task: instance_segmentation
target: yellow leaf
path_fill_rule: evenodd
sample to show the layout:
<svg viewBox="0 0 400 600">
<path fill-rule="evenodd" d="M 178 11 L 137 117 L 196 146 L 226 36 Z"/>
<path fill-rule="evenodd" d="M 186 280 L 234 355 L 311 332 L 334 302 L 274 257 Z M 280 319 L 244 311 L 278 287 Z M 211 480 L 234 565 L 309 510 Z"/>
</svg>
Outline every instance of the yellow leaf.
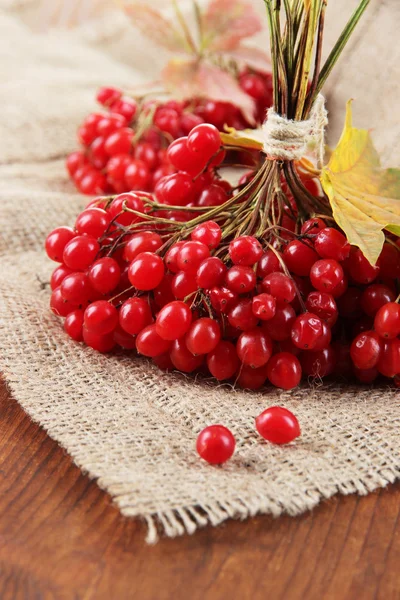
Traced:
<svg viewBox="0 0 400 600">
<path fill-rule="evenodd" d="M 400 169 L 381 169 L 379 156 L 373 144 L 369 131 L 355 128 L 352 124 L 351 100 L 347 104 L 345 125 L 341 138 L 326 167 L 322 170 L 321 177 L 322 186 L 330 201 L 335 221 L 342 228 L 351 244 L 359 247 L 369 262 L 374 265 L 378 259 L 384 243 L 384 229 L 400 236 Z"/>
<path fill-rule="evenodd" d="M 234 128 L 225 126 L 225 132 L 221 132 L 221 140 L 225 146 L 230 146 L 258 150 L 262 150 L 263 146 L 262 135 L 262 129 L 247 129 L 238 131 Z"/>
</svg>

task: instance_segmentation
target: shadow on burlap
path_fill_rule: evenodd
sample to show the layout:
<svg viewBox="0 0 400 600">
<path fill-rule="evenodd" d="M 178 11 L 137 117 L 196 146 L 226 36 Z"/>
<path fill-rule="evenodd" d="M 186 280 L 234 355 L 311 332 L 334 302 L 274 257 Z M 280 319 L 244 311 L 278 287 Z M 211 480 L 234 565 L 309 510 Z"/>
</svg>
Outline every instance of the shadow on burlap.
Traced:
<svg viewBox="0 0 400 600">
<path fill-rule="evenodd" d="M 20 24 L 0 14 L 0 50 L 7 45 L 7 35 L 13 35 L 13 53 L 22 55 L 14 78 L 6 80 L 0 92 L 8 100 L 6 117 L 0 123 L 2 139 L 0 177 L 0 367 L 15 397 L 31 417 L 67 450 L 77 464 L 108 491 L 123 514 L 147 519 L 149 541 L 155 541 L 159 530 L 169 536 L 192 533 L 200 526 L 263 513 L 297 515 L 337 493 L 366 493 L 396 480 L 400 473 L 398 434 L 400 423 L 400 397 L 394 390 L 351 388 L 344 386 L 304 387 L 287 394 L 271 388 L 259 393 L 248 393 L 205 381 L 195 381 L 177 374 L 164 374 L 145 361 L 128 354 L 104 356 L 66 338 L 59 320 L 48 311 L 49 289 L 41 283 L 48 281 L 53 264 L 44 256 L 43 241 L 49 230 L 61 224 L 71 224 L 86 200 L 76 195 L 68 182 L 61 161 L 51 160 L 74 148 L 73 133 L 80 116 L 90 111 L 92 91 L 111 73 L 107 83 L 133 80 L 140 76 L 127 65 L 117 64 L 81 44 L 76 44 L 62 64 L 59 38 L 57 53 L 49 58 L 50 41 L 33 40 Z M 254 417 L 269 405 L 282 404 L 297 414 L 304 434 L 292 445 L 280 448 L 263 442 L 254 431 Z M 232 460 L 222 467 L 211 467 L 197 458 L 195 448 L 196 434 L 207 424 L 220 422 L 231 428 L 237 439 L 237 450 Z M 22 48 L 29 42 L 29 52 L 37 59 L 28 75 L 24 74 Z M 29 91 L 21 89 L 21 77 L 31 77 Z M 85 67 L 74 69 L 79 56 Z M 86 81 L 82 72 L 91 72 Z M 3 164 L 16 160 L 14 166 Z"/>
</svg>

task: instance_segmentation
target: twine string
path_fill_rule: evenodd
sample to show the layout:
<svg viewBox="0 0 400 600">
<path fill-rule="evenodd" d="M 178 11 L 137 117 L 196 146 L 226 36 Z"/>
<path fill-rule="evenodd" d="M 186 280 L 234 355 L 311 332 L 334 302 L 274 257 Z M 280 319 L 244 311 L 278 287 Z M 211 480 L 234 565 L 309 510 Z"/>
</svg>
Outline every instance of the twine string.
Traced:
<svg viewBox="0 0 400 600">
<path fill-rule="evenodd" d="M 267 118 L 262 127 L 264 140 L 263 149 L 267 156 L 273 159 L 289 161 L 296 161 L 305 156 L 307 152 L 311 151 L 315 152 L 317 158 L 318 168 L 323 165 L 325 129 L 328 122 L 327 113 L 325 106 L 325 99 L 320 93 L 316 99 L 312 108 L 309 119 L 302 121 L 297 121 L 289 119 L 278 114 L 272 106 L 268 111 Z"/>
</svg>

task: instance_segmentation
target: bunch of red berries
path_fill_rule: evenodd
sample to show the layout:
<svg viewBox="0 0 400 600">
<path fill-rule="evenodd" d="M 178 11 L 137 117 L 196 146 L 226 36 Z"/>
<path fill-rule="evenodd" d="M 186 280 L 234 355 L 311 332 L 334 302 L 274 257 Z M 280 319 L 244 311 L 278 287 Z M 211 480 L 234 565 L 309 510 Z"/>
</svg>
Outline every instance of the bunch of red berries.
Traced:
<svg viewBox="0 0 400 600">
<path fill-rule="evenodd" d="M 318 379 L 333 376 L 339 379 L 370 383 L 381 376 L 398 381 L 400 373 L 400 308 L 398 301 L 400 270 L 400 241 L 393 238 L 386 242 L 376 266 L 371 266 L 358 248 L 352 247 L 333 222 L 316 217 L 303 221 L 300 231 L 297 204 L 289 193 L 276 236 L 271 225 L 260 235 L 246 233 L 259 218 L 264 223 L 260 191 L 253 199 L 251 189 L 262 190 L 262 168 L 249 184 L 246 177 L 235 192 L 226 181 L 218 180 L 214 170 L 224 153 L 217 128 L 202 123 L 170 146 L 167 156 L 178 172 L 160 179 L 156 187 L 156 199 L 150 194 L 134 192 L 93 200 L 77 218 L 74 229 L 62 226 L 51 232 L 46 241 L 47 256 L 60 263 L 51 278 L 52 294 L 50 304 L 54 313 L 65 318 L 64 329 L 74 340 L 81 341 L 103 353 L 120 346 L 150 358 L 162 369 L 174 369 L 187 373 L 200 372 L 219 381 L 231 381 L 244 388 L 256 390 L 267 382 L 284 389 L 293 389 L 303 378 Z"/>
<path fill-rule="evenodd" d="M 90 114 L 78 129 L 78 139 L 83 148 L 70 154 L 66 162 L 67 169 L 77 188 L 81 193 L 91 195 L 110 193 L 121 193 L 134 190 L 152 191 L 161 178 L 176 171 L 169 161 L 166 151 L 172 141 L 189 133 L 196 125 L 206 122 L 213 124 L 221 130 L 227 125 L 242 129 L 248 126 L 239 109 L 229 102 L 217 102 L 210 100 L 195 100 L 188 102 L 180 102 L 172 100 L 161 103 L 152 101 L 138 103 L 132 98 L 123 96 L 122 91 L 111 87 L 104 87 L 98 91 L 96 99 L 106 112 L 98 112 Z M 243 72 L 238 79 L 244 91 L 256 101 L 256 122 L 263 122 L 266 110 L 272 102 L 272 80 L 269 74 Z"/>
</svg>

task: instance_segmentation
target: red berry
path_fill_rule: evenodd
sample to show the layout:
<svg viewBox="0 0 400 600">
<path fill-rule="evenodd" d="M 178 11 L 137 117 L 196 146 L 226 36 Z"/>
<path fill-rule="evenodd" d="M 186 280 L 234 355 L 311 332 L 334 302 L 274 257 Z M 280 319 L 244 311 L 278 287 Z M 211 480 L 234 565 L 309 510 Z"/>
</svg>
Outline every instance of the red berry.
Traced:
<svg viewBox="0 0 400 600">
<path fill-rule="evenodd" d="M 350 352 L 351 358 L 355 366 L 359 369 L 369 369 L 375 367 L 379 361 L 383 345 L 377 333 L 370 331 L 365 331 L 356 336 L 351 345 Z"/>
<path fill-rule="evenodd" d="M 52 274 L 50 283 L 51 289 L 52 291 L 59 287 L 66 276 L 71 274 L 73 271 L 67 267 L 65 265 L 61 264 L 54 270 Z"/>
<path fill-rule="evenodd" d="M 94 302 L 87 307 L 84 314 L 84 325 L 87 331 L 99 335 L 105 335 L 114 331 L 118 323 L 118 310 L 111 304 L 103 299 L 98 301 Z"/>
<path fill-rule="evenodd" d="M 68 155 L 66 162 L 66 166 L 70 176 L 73 177 L 78 169 L 88 163 L 88 159 L 86 157 L 83 152 L 77 151 Z"/>
<path fill-rule="evenodd" d="M 96 98 L 97 102 L 105 106 L 109 106 L 121 98 L 122 93 L 119 89 L 112 87 L 101 87 L 96 94 Z"/>
<path fill-rule="evenodd" d="M 56 315 L 61 317 L 65 317 L 71 312 L 77 309 L 77 306 L 65 300 L 62 295 L 60 286 L 52 292 L 50 299 L 50 308 L 52 312 Z"/>
<path fill-rule="evenodd" d="M 383 346 L 379 360 L 377 364 L 378 371 L 384 376 L 392 378 L 400 374 L 400 339 L 397 338 L 386 341 Z"/>
<path fill-rule="evenodd" d="M 254 315 L 258 318 L 264 321 L 267 321 L 274 317 L 276 310 L 276 300 L 273 296 L 269 294 L 264 293 L 253 297 L 252 302 L 252 310 Z"/>
<path fill-rule="evenodd" d="M 184 339 L 176 339 L 172 344 L 170 352 L 170 358 L 172 363 L 176 369 L 182 372 L 187 373 L 191 373 L 197 369 L 202 365 L 204 360 L 204 356 L 195 356 L 189 351 L 187 347 Z"/>
<path fill-rule="evenodd" d="M 201 193 L 196 203 L 197 206 L 202 208 L 207 207 L 221 206 L 228 200 L 228 196 L 226 192 L 219 184 L 213 184 L 206 187 Z"/>
<path fill-rule="evenodd" d="M 161 282 L 164 276 L 164 264 L 161 257 L 151 252 L 142 252 L 133 261 L 129 267 L 128 276 L 130 282 L 136 289 L 146 291 L 156 288 Z"/>
<path fill-rule="evenodd" d="M 95 290 L 102 294 L 106 294 L 114 290 L 117 286 L 120 280 L 121 272 L 118 263 L 113 258 L 105 257 L 94 262 L 89 271 L 89 279 L 92 286 Z"/>
<path fill-rule="evenodd" d="M 235 439 L 231 432 L 225 427 L 221 425 L 213 425 L 205 428 L 198 436 L 196 444 L 196 448 L 199 456 L 211 464 L 221 464 L 227 461 L 233 455 L 235 448 Z"/>
<path fill-rule="evenodd" d="M 308 276 L 313 265 L 318 259 L 318 255 L 312 247 L 305 243 L 298 240 L 294 240 L 286 246 L 283 254 L 283 258 L 289 271 L 300 276 Z"/>
<path fill-rule="evenodd" d="M 161 237 L 157 233 L 149 231 L 144 231 L 132 235 L 124 248 L 123 255 L 125 261 L 130 262 L 136 258 L 141 252 L 156 252 L 163 244 Z"/>
<path fill-rule="evenodd" d="M 254 272 L 250 267 L 238 265 L 235 265 L 228 270 L 225 277 L 225 286 L 233 292 L 239 294 L 243 294 L 247 293 L 251 291 L 255 288 L 256 284 L 256 276 Z"/>
<path fill-rule="evenodd" d="M 94 297 L 94 292 L 87 275 L 81 272 L 77 272 L 66 276 L 63 280 L 60 287 L 63 298 L 67 301 L 80 307 L 85 306 L 89 299 Z"/>
<path fill-rule="evenodd" d="M 207 222 L 197 225 L 191 234 L 191 239 L 194 241 L 200 242 L 204 244 L 211 250 L 217 248 L 221 240 L 222 236 L 222 231 L 219 225 L 213 221 L 207 221 Z"/>
<path fill-rule="evenodd" d="M 221 141 L 220 134 L 217 128 L 210 124 L 205 124 L 205 123 L 196 126 L 188 135 L 187 144 L 190 151 L 199 155 L 207 161 L 221 148 Z"/>
<path fill-rule="evenodd" d="M 284 274 L 279 272 L 277 272 L 269 275 L 262 280 L 262 287 L 263 291 L 275 297 L 278 302 L 285 303 L 290 303 L 296 298 L 296 289 L 293 280 Z"/>
<path fill-rule="evenodd" d="M 186 345 L 189 351 L 194 355 L 203 355 L 213 351 L 221 339 L 221 332 L 217 321 L 207 317 L 205 318 L 201 318 L 195 321 L 191 326 L 186 336 Z"/>
<path fill-rule="evenodd" d="M 136 102 L 132 99 L 128 98 L 121 98 L 113 102 L 110 108 L 111 108 L 112 113 L 120 114 L 125 118 L 127 122 L 131 121 L 135 115 L 137 110 L 137 106 Z"/>
<path fill-rule="evenodd" d="M 130 128 L 121 128 L 116 131 L 107 137 L 105 141 L 104 148 L 106 152 L 109 156 L 113 156 L 121 154 L 129 154 L 132 148 L 132 144 L 134 133 Z"/>
<path fill-rule="evenodd" d="M 342 267 L 336 260 L 330 259 L 325 259 L 315 262 L 310 273 L 310 279 L 314 288 L 322 292 L 332 293 L 335 288 L 341 283 L 344 278 L 344 273 Z"/>
<path fill-rule="evenodd" d="M 285 444 L 289 443 L 301 435 L 300 427 L 297 419 L 293 413 L 282 407 L 275 406 L 268 409 L 261 413 L 255 420 L 256 429 L 261 436 L 268 441 L 275 444 Z"/>
<path fill-rule="evenodd" d="M 300 363 L 297 357 L 287 352 L 281 352 L 273 356 L 268 363 L 267 368 L 268 380 L 275 386 L 287 390 L 293 389 L 300 383 L 302 372 Z"/>
<path fill-rule="evenodd" d="M 331 328 L 336 322 L 338 317 L 338 309 L 335 300 L 332 295 L 325 292 L 315 291 L 309 292 L 306 302 L 306 308 L 328 324 Z"/>
<path fill-rule="evenodd" d="M 215 287 L 210 290 L 209 295 L 211 304 L 214 309 L 215 310 L 220 313 L 226 313 L 233 305 L 237 300 L 237 294 L 234 293 L 226 288 Z"/>
<path fill-rule="evenodd" d="M 262 100 L 269 96 L 270 92 L 269 87 L 266 82 L 264 78 L 257 74 L 253 73 L 248 73 L 240 76 L 240 86 L 245 93 L 254 99 L 258 101 Z"/>
<path fill-rule="evenodd" d="M 387 339 L 393 339 L 400 335 L 400 305 L 394 302 L 389 302 L 381 307 L 376 313 L 374 323 L 374 328 L 380 337 Z"/>
<path fill-rule="evenodd" d="M 186 334 L 190 327 L 192 320 L 192 313 L 189 307 L 183 301 L 173 301 L 162 308 L 157 316 L 156 323 L 156 330 L 159 336 L 166 340 L 176 340 Z"/>
<path fill-rule="evenodd" d="M 84 271 L 92 264 L 95 259 L 100 247 L 96 239 L 90 236 L 85 235 L 81 236 L 77 236 L 72 239 L 66 245 L 63 252 L 63 262 L 70 268 L 76 271 Z"/>
<path fill-rule="evenodd" d="M 262 367 L 264 365 L 268 362 L 272 354 L 272 342 L 270 337 L 260 328 L 255 328 L 255 329 L 242 333 L 238 340 L 236 348 L 238 356 L 243 364 L 256 368 Z"/>
<path fill-rule="evenodd" d="M 312 350 L 317 344 L 317 343 L 323 334 L 323 327 L 321 319 L 317 315 L 307 312 L 297 317 L 293 324 L 291 334 L 291 338 L 294 345 L 303 350 Z"/>
<path fill-rule="evenodd" d="M 231 342 L 227 341 L 221 340 L 212 352 L 207 355 L 207 366 L 212 376 L 221 381 L 231 379 L 239 369 L 240 364 L 235 347 Z"/>
<path fill-rule="evenodd" d="M 296 317 L 295 311 L 291 305 L 277 305 L 274 317 L 268 320 L 263 322 L 263 328 L 270 336 L 274 341 L 284 341 L 290 338 L 292 327 Z"/>
<path fill-rule="evenodd" d="M 198 290 L 198 284 L 197 286 L 196 276 L 192 273 L 180 271 L 173 277 L 171 284 L 171 289 L 173 294 L 176 299 L 182 300 L 189 296 Z"/>
<path fill-rule="evenodd" d="M 302 353 L 301 359 L 301 363 L 303 374 L 313 378 L 323 378 L 331 375 L 334 371 L 336 363 L 336 354 L 333 348 L 329 345 L 325 348 Z"/>
<path fill-rule="evenodd" d="M 75 223 L 75 228 L 78 234 L 82 235 L 86 234 L 95 238 L 98 238 L 104 235 L 111 221 L 111 217 L 105 210 L 94 207 L 86 210 L 79 214 Z"/>
<path fill-rule="evenodd" d="M 227 269 L 222 260 L 216 257 L 209 257 L 201 263 L 197 271 L 196 280 L 199 288 L 208 289 L 221 285 L 226 275 Z"/>
<path fill-rule="evenodd" d="M 396 296 L 391 289 L 384 285 L 380 284 L 372 284 L 367 287 L 362 294 L 361 299 L 361 307 L 367 316 L 375 317 L 376 314 L 381 307 L 388 303 L 394 302 Z"/>
<path fill-rule="evenodd" d="M 77 235 L 72 228 L 66 227 L 58 227 L 51 232 L 47 237 L 45 243 L 45 249 L 47 254 L 50 259 L 56 262 L 62 262 L 63 258 L 63 254 L 65 246 Z"/>
<path fill-rule="evenodd" d="M 200 265 L 210 254 L 208 247 L 203 243 L 196 241 L 188 241 L 181 246 L 177 255 L 177 264 L 180 270 L 190 273 L 196 273 Z"/>
<path fill-rule="evenodd" d="M 104 335 L 100 335 L 89 331 L 84 326 L 82 331 L 83 335 L 83 340 L 86 344 L 88 346 L 102 353 L 106 353 L 111 351 L 115 347 L 116 343 L 114 337 L 113 332 Z"/>
<path fill-rule="evenodd" d="M 267 366 L 265 365 L 261 367 L 256 369 L 246 365 L 242 365 L 237 379 L 237 383 L 241 388 L 251 390 L 257 390 L 264 386 L 267 379 Z"/>
<path fill-rule="evenodd" d="M 233 240 L 229 245 L 229 254 L 231 259 L 234 264 L 239 265 L 252 266 L 259 261 L 262 256 L 263 252 L 261 244 L 259 243 L 257 239 L 251 236 L 242 236 Z"/>
<path fill-rule="evenodd" d="M 167 155 L 169 160 L 174 167 L 180 171 L 184 171 L 194 176 L 199 174 L 205 167 L 208 159 L 205 160 L 200 156 L 188 149 L 186 136 L 176 140 L 168 147 Z"/>
<path fill-rule="evenodd" d="M 79 342 L 83 340 L 83 328 L 84 314 L 83 310 L 76 310 L 69 313 L 66 317 L 64 324 L 64 329 L 67 334 L 75 341 Z"/>
<path fill-rule="evenodd" d="M 180 172 L 165 177 L 159 181 L 159 191 L 158 195 L 161 202 L 172 206 L 187 206 L 193 199 L 194 184 L 190 175 L 184 172 Z"/>
<path fill-rule="evenodd" d="M 348 258 L 350 253 L 351 247 L 346 238 L 341 232 L 333 228 L 326 227 L 319 232 L 314 242 L 315 249 L 321 258 L 333 259 L 339 262 L 341 262 Z"/>
<path fill-rule="evenodd" d="M 359 248 L 351 247 L 350 255 L 346 263 L 349 275 L 357 283 L 368 284 L 375 280 L 379 272 L 379 266 L 372 266 L 364 256 Z"/>
<path fill-rule="evenodd" d="M 151 324 L 141 330 L 136 339 L 136 345 L 138 353 L 148 357 L 155 357 L 165 353 L 171 348 L 171 341 L 163 340 L 157 333 L 155 324 Z"/>
<path fill-rule="evenodd" d="M 124 193 L 115 197 L 110 206 L 109 212 L 115 222 L 119 224 L 127 227 L 132 224 L 137 222 L 141 219 L 136 215 L 127 211 L 126 209 L 134 210 L 140 213 L 144 213 L 144 205 L 142 199 L 137 195 L 133 193 Z"/>
<path fill-rule="evenodd" d="M 148 165 L 144 162 L 140 160 L 131 160 L 127 167 L 125 171 L 124 178 L 129 189 L 133 191 L 140 190 L 144 191 L 148 189 L 150 185 L 151 179 L 151 174 Z"/>
<path fill-rule="evenodd" d="M 257 265 L 257 277 L 263 278 L 275 272 L 279 272 L 283 271 L 282 263 L 279 261 L 280 254 L 278 251 L 274 252 L 271 250 L 267 250 L 267 252 L 263 254 Z"/>
<path fill-rule="evenodd" d="M 354 367 L 354 373 L 358 381 L 365 384 L 370 384 L 374 382 L 377 377 L 378 377 L 379 373 L 378 369 L 375 367 L 368 369 L 361 370 Z"/>
<path fill-rule="evenodd" d="M 321 219 L 317 217 L 316 218 L 312 218 L 304 222 L 304 223 L 301 228 L 301 234 L 311 235 L 316 234 L 318 234 L 322 229 L 326 228 L 326 226 L 325 222 Z"/>
<path fill-rule="evenodd" d="M 124 331 L 131 335 L 137 335 L 152 322 L 152 315 L 150 307 L 147 301 L 143 298 L 134 297 L 127 300 L 123 303 L 119 312 L 119 324 Z"/>
<path fill-rule="evenodd" d="M 113 332 L 113 338 L 116 343 L 122 348 L 126 350 L 136 350 L 136 338 L 123 330 L 119 324 Z"/>
<path fill-rule="evenodd" d="M 234 327 L 243 331 L 247 331 L 252 329 L 256 326 L 258 322 L 258 318 L 253 314 L 252 307 L 252 300 L 249 298 L 243 298 L 238 301 L 228 312 L 228 319 L 230 324 Z"/>
</svg>

